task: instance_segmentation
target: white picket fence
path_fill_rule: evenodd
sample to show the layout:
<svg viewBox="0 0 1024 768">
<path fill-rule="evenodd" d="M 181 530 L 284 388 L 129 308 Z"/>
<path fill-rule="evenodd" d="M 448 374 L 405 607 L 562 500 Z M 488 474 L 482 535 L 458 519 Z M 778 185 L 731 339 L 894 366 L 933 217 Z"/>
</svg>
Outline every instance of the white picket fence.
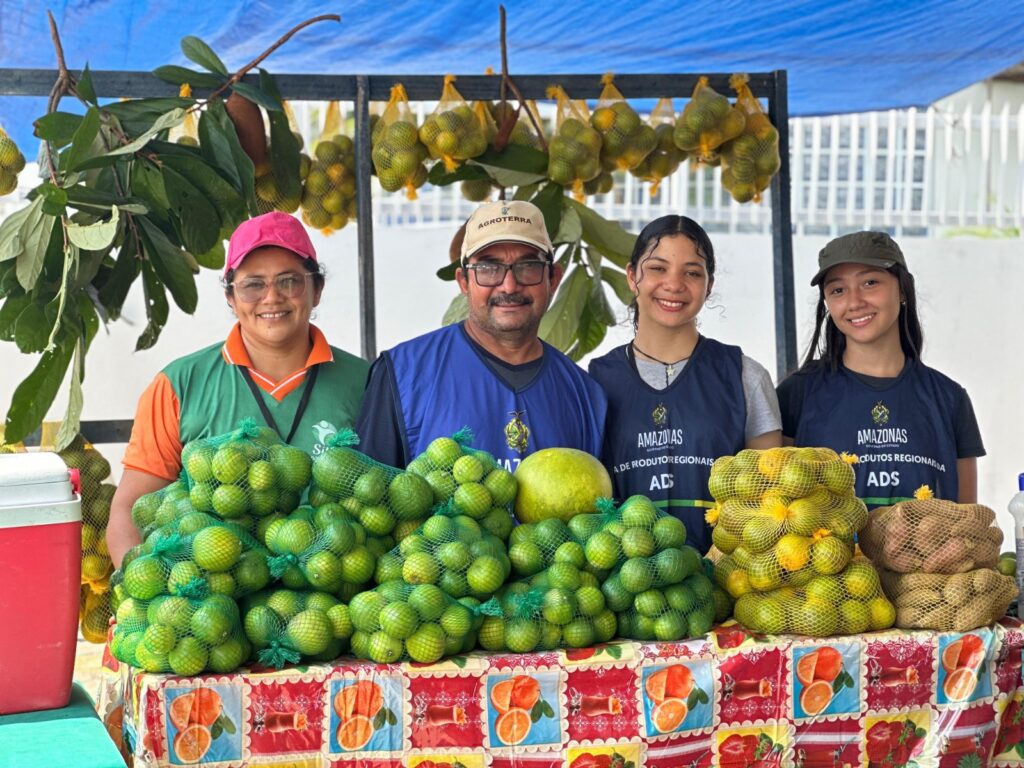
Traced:
<svg viewBox="0 0 1024 768">
<path fill-rule="evenodd" d="M 929 236 L 953 229 L 974 231 L 978 235 L 1020 236 L 1024 226 L 1024 106 L 1015 112 L 1007 105 L 995 113 L 988 104 L 979 110 L 969 106 L 955 111 L 948 106 L 807 118 L 790 119 L 790 149 L 792 220 L 795 233 L 827 236 L 864 228 L 885 229 L 899 236 Z M 649 195 L 649 185 L 628 174 L 618 173 L 613 191 L 589 200 L 594 209 L 634 230 L 659 215 L 682 212 L 698 220 L 712 232 L 767 233 L 772 227 L 769 193 L 759 204 L 736 204 L 720 184 L 721 169 L 686 164 L 664 183 L 656 196 Z M 402 193 L 389 194 L 374 188 L 374 226 L 429 226 L 463 221 L 476 206 L 462 198 L 458 184 L 443 188 L 423 187 L 413 202 Z M 316 140 L 325 104 L 303 102 L 292 105 L 308 146 Z M 37 182 L 31 165 L 22 176 L 19 193 L 0 200 L 0 216 L 5 216 L 20 205 L 18 198 Z M 421 118 L 433 105 L 421 103 L 415 105 Z M 550 118 L 551 105 L 540 105 L 543 116 Z"/>
</svg>

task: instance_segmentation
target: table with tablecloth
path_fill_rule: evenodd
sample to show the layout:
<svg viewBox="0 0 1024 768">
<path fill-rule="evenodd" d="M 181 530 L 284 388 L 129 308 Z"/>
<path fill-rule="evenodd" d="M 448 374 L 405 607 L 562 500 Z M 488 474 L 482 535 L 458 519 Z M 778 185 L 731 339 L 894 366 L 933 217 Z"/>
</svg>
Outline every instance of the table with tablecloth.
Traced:
<svg viewBox="0 0 1024 768">
<path fill-rule="evenodd" d="M 186 678 L 124 670 L 107 655 L 100 715 L 123 726 L 125 745 L 138 766 L 340 766 L 356 768 L 673 768 L 684 766 L 945 766 L 1024 765 L 1024 685 L 1020 676 L 1024 631 L 1019 621 L 1008 618 L 996 625 L 959 634 L 901 630 L 826 639 L 754 635 L 729 622 L 696 640 L 660 643 L 621 641 L 590 649 L 524 654 L 473 653 L 431 665 L 381 665 L 345 657 L 332 663 L 273 670 L 255 667 L 228 674 Z"/>
</svg>

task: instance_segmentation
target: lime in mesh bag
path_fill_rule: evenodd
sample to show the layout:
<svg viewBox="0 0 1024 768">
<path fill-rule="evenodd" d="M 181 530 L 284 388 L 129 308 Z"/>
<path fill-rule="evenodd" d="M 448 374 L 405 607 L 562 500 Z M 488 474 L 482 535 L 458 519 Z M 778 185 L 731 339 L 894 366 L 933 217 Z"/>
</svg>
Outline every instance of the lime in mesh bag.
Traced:
<svg viewBox="0 0 1024 768">
<path fill-rule="evenodd" d="M 442 160 L 446 171 L 450 173 L 456 170 L 465 160 L 477 157 L 486 151 L 488 143 L 485 124 L 464 99 L 454 85 L 455 75 L 445 75 L 441 97 L 435 109 L 425 120 L 419 131 L 419 139 L 428 150 L 432 158 Z"/>
<path fill-rule="evenodd" d="M 1019 593 L 1014 579 L 989 568 L 981 568 L 952 574 L 880 572 L 883 590 L 895 605 L 895 626 L 909 629 L 929 629 L 939 631 L 966 631 L 991 624 L 1004 615 L 1009 605 Z"/>
<path fill-rule="evenodd" d="M 699 556 L 695 562 L 691 556 L 685 559 L 685 567 L 674 571 L 670 576 L 661 574 L 655 569 L 647 589 L 637 590 L 648 582 L 646 576 L 637 580 L 635 575 L 624 581 L 614 575 L 604 583 L 603 590 L 608 599 L 609 607 L 616 611 L 618 619 L 618 633 L 620 637 L 645 640 L 673 641 L 705 635 L 715 622 L 718 605 L 715 598 L 714 569 L 710 561 L 702 560 Z"/>
<path fill-rule="evenodd" d="M 896 610 L 883 591 L 877 570 L 865 558 L 857 558 L 838 574 L 813 576 L 803 587 L 784 587 L 764 592 L 749 591 L 738 597 L 734 607 L 735 618 L 750 630 L 771 634 L 789 633 L 819 637 L 860 634 L 892 627 L 896 617 Z M 728 580 L 731 566 L 720 561 L 716 567 L 716 578 Z"/>
<path fill-rule="evenodd" d="M 381 663 L 392 663 L 407 660 L 423 663 L 433 663 L 444 657 L 469 651 L 474 647 L 482 614 L 501 611 L 493 601 L 482 604 L 473 597 L 452 598 L 436 585 L 427 583 L 414 585 L 397 580 L 378 585 L 375 589 L 357 594 L 348 605 L 350 619 L 354 628 L 350 643 L 352 653 L 357 657 Z"/>
<path fill-rule="evenodd" d="M 346 651 L 353 632 L 347 606 L 332 595 L 317 591 L 298 591 L 286 589 L 268 589 L 245 598 L 241 603 L 244 632 L 255 653 L 255 658 L 263 665 L 280 669 L 289 664 L 297 664 L 301 661 L 330 661 Z"/>
<path fill-rule="evenodd" d="M 602 146 L 601 134 L 591 127 L 585 103 L 572 102 L 561 86 L 553 86 L 548 89 L 547 96 L 556 100 L 556 128 L 549 147 L 548 177 L 554 182 L 572 190 L 574 196 L 578 201 L 584 198 L 584 183 L 598 176 L 602 169 L 600 157 Z"/>
<path fill-rule="evenodd" d="M 474 519 L 457 511 L 453 499 L 441 507 L 413 533 L 402 539 L 396 548 L 380 557 L 377 563 L 375 578 L 379 584 L 399 580 L 411 585 L 430 584 L 438 586 L 448 595 L 454 598 L 469 596 L 485 602 L 505 583 L 512 569 L 503 540 L 486 530 Z"/>
<path fill-rule="evenodd" d="M 178 479 L 161 489 L 139 497 L 133 505 L 131 512 L 132 520 L 144 540 L 156 529 L 170 524 L 186 515 L 196 512 L 191 502 L 187 481 L 183 472 Z"/>
<path fill-rule="evenodd" d="M 762 192 L 769 186 L 771 179 L 778 171 L 781 164 L 779 152 L 779 135 L 748 86 L 748 75 L 733 75 L 729 83 L 737 93 L 736 107 L 746 116 L 744 128 L 740 134 L 720 148 L 722 171 L 722 184 L 737 202 L 744 203 L 749 201 L 760 202 Z"/>
<path fill-rule="evenodd" d="M 1003 537 L 992 510 L 982 505 L 957 503 L 933 498 L 918 498 L 886 507 L 875 509 L 859 538 L 861 549 L 879 568 L 905 573 L 952 574 L 968 572 L 980 568 L 996 568 Z M 927 497 L 931 492 L 920 488 L 918 494 Z"/>
<path fill-rule="evenodd" d="M 409 200 L 417 200 L 416 190 L 426 182 L 428 173 L 423 163 L 429 156 L 429 151 L 420 140 L 415 117 L 409 105 L 404 86 L 398 84 L 392 87 L 390 98 L 380 118 L 374 126 L 372 133 L 372 160 L 382 188 L 387 191 L 394 192 L 404 188 Z"/>
<path fill-rule="evenodd" d="M 658 192 L 661 181 L 676 172 L 679 166 L 687 157 L 687 152 L 678 148 L 674 141 L 674 135 L 676 116 L 672 101 L 668 98 L 660 98 L 649 116 L 649 124 L 655 132 L 656 145 L 652 152 L 640 163 L 630 170 L 631 174 L 650 183 L 650 193 L 653 198 Z"/>
<path fill-rule="evenodd" d="M 342 133 L 340 106 L 335 100 L 328 104 L 322 132 L 314 147 L 313 158 L 302 161 L 309 168 L 305 174 L 301 204 L 303 221 L 308 225 L 329 234 L 345 227 L 349 221 L 356 218 L 356 184 L 354 143 L 351 138 Z"/>
<path fill-rule="evenodd" d="M 602 140 L 600 157 L 603 168 L 609 171 L 634 169 L 656 148 L 657 138 L 654 128 L 644 123 L 613 83 L 614 75 L 609 73 L 602 77 L 603 88 L 596 107 L 590 118 L 591 126 L 600 133 Z"/>
<path fill-rule="evenodd" d="M 244 519 L 248 516 L 261 517 L 276 512 L 288 512 L 297 508 L 310 481 L 311 461 L 310 456 L 300 449 L 283 443 L 275 431 L 267 427 L 259 427 L 253 419 L 243 419 L 234 431 L 224 435 L 190 441 L 182 449 L 182 461 L 189 490 L 189 498 L 195 511 L 215 513 L 225 519 Z"/>
<path fill-rule="evenodd" d="M 708 77 L 701 77 L 695 87 L 690 100 L 677 121 L 674 136 L 675 146 L 685 151 L 694 153 L 698 158 L 711 159 L 717 149 L 726 142 L 738 136 L 743 130 L 746 118 L 744 112 L 731 105 L 727 97 L 718 93 L 708 85 Z"/>
</svg>

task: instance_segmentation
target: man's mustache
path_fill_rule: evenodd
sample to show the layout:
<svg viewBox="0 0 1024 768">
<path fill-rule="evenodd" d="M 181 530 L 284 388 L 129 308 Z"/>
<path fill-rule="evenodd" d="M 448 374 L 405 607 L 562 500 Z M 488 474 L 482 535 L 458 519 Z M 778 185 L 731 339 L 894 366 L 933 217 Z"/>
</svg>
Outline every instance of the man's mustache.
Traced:
<svg viewBox="0 0 1024 768">
<path fill-rule="evenodd" d="M 529 305 L 533 303 L 532 299 L 522 294 L 499 294 L 490 298 L 488 302 L 489 306 L 498 306 L 509 305 L 514 306 L 525 305 Z"/>
</svg>

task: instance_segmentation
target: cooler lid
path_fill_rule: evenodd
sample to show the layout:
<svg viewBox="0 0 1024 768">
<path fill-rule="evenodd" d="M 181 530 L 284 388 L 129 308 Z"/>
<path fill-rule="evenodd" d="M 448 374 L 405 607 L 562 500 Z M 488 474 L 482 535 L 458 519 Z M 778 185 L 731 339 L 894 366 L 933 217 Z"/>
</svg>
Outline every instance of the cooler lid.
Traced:
<svg viewBox="0 0 1024 768">
<path fill-rule="evenodd" d="M 70 480 L 68 467 L 58 454 L 50 452 L 32 452 L 0 455 L 0 506 L 18 506 L 26 503 L 59 502 L 73 500 L 75 496 Z"/>
</svg>

